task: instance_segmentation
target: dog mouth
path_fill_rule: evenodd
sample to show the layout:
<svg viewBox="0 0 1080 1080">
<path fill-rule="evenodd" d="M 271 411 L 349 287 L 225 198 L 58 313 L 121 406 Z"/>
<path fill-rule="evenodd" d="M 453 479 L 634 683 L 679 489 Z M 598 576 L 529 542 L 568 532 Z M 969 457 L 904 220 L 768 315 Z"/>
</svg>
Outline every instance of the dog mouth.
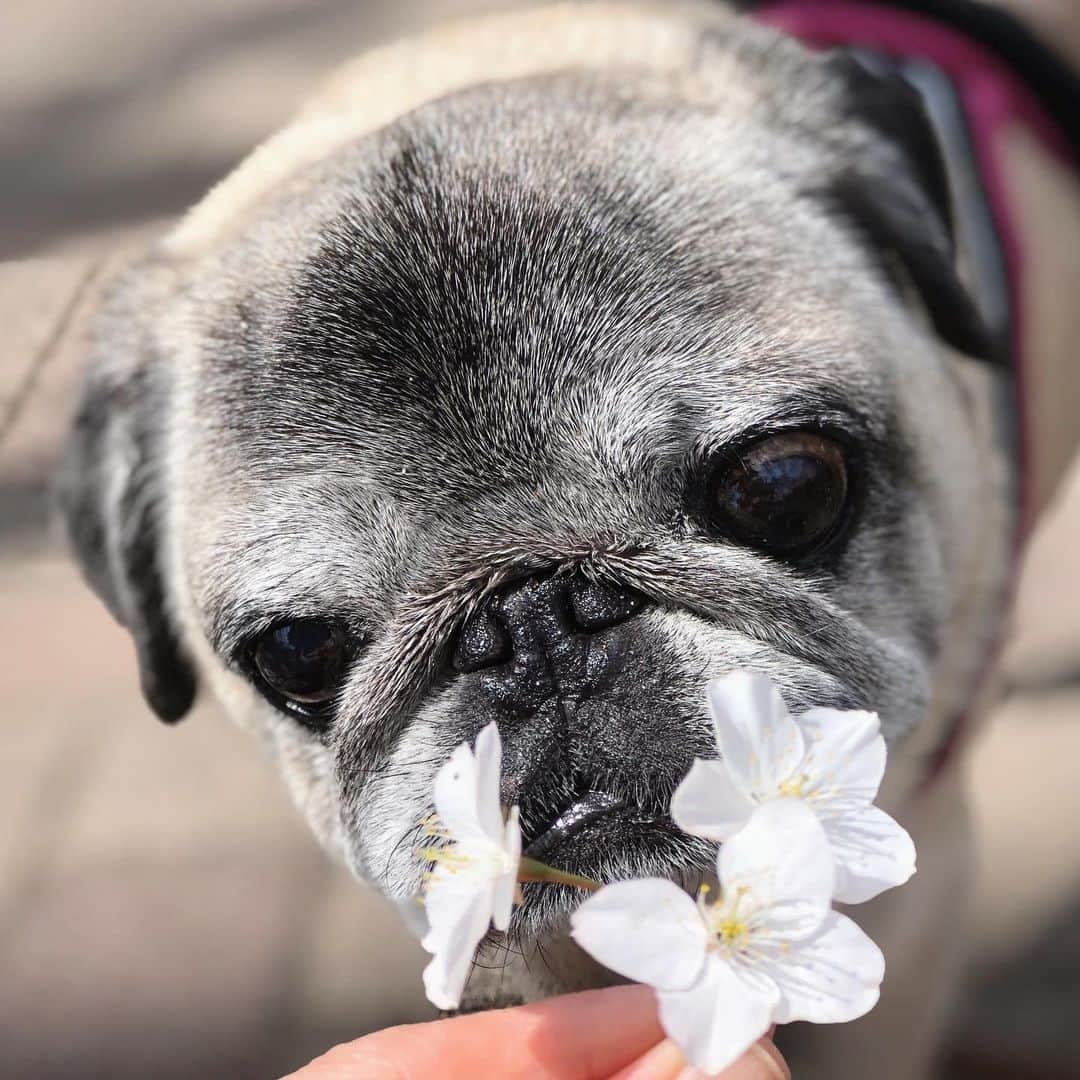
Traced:
<svg viewBox="0 0 1080 1080">
<path fill-rule="evenodd" d="M 715 849 L 708 843 L 682 833 L 670 818 L 668 784 L 656 777 L 653 784 L 639 786 L 615 781 L 607 785 L 594 779 L 563 789 L 556 798 L 552 791 L 524 791 L 518 803 L 521 815 L 523 854 L 552 867 L 603 884 L 634 877 L 662 877 L 692 885 L 703 879 L 715 857 Z M 586 895 L 580 889 L 566 885 L 530 882 L 523 885 L 523 904 L 515 909 L 513 932 L 522 947 L 564 930 L 566 920 Z"/>
<path fill-rule="evenodd" d="M 531 858 L 542 860 L 578 833 L 605 818 L 609 818 L 631 809 L 631 803 L 609 792 L 590 790 L 576 798 L 537 830 L 531 830 L 532 836 L 523 848 L 523 853 Z"/>
<path fill-rule="evenodd" d="M 603 871 L 622 857 L 652 849 L 677 837 L 678 831 L 663 806 L 644 804 L 627 796 L 597 787 L 591 786 L 579 790 L 547 813 L 523 813 L 523 854 L 561 869 L 590 876 L 604 876 Z"/>
</svg>

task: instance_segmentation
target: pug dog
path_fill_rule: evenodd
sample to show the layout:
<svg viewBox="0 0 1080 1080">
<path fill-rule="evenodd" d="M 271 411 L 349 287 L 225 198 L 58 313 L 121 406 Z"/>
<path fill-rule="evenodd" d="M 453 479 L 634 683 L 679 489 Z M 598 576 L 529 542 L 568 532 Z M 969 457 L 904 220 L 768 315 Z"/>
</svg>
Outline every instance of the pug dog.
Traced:
<svg viewBox="0 0 1080 1080">
<path fill-rule="evenodd" d="M 704 686 L 737 668 L 769 674 L 793 710 L 822 706 L 877 710 L 891 751 L 883 803 L 914 833 L 921 864 L 914 882 L 856 912 L 883 946 L 889 967 L 880 1007 L 863 1021 L 787 1044 L 797 1076 L 921 1076 L 954 979 L 969 848 L 960 770 L 931 768 L 955 721 L 989 695 L 982 673 L 1005 610 L 1018 520 L 1011 376 L 957 268 L 943 168 L 924 114 L 912 97 L 844 55 L 816 53 L 717 4 L 570 5 L 476 20 L 372 53 L 344 69 L 300 118 L 258 150 L 113 286 L 102 313 L 59 487 L 72 544 L 90 583 L 133 636 L 145 698 L 165 722 L 179 721 L 204 688 L 264 741 L 320 842 L 363 880 L 395 899 L 416 893 L 424 867 L 417 850 L 436 772 L 454 748 L 495 720 L 504 742 L 503 803 L 519 805 L 526 853 L 603 881 L 654 874 L 693 884 L 710 866 L 710 847 L 677 832 L 665 811 L 694 757 L 715 754 Z M 507 936 L 483 945 L 464 1003 L 471 1009 L 527 1000 L 610 981 L 565 935 L 576 897 L 561 887 L 530 887 Z"/>
</svg>

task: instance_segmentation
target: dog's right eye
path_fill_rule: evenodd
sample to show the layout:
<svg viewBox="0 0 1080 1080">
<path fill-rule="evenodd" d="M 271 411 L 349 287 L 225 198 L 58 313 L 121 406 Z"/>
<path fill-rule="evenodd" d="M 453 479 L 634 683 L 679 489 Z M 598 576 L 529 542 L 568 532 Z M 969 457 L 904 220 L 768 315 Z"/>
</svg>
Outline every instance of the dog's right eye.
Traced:
<svg viewBox="0 0 1080 1080">
<path fill-rule="evenodd" d="M 713 528 L 736 541 L 788 560 L 803 558 L 822 549 L 838 532 L 845 519 L 850 485 L 844 448 L 833 439 L 813 431 L 788 431 L 760 439 L 729 459 L 721 461 L 708 482 L 708 517 Z"/>
<path fill-rule="evenodd" d="M 348 657 L 347 638 L 342 628 L 332 622 L 311 617 L 279 624 L 259 636 L 252 646 L 252 663 L 257 675 L 272 699 L 304 717 L 318 717 L 337 693 Z"/>
</svg>

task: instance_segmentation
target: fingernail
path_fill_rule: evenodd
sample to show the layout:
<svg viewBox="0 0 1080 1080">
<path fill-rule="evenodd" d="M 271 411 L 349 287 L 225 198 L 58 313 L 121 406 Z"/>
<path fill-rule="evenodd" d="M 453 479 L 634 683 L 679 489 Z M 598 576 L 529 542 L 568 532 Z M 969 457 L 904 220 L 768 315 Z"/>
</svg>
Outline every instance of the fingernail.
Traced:
<svg viewBox="0 0 1080 1080">
<path fill-rule="evenodd" d="M 773 1056 L 759 1043 L 753 1045 L 739 1064 L 733 1067 L 733 1071 L 741 1077 L 747 1064 L 752 1060 L 755 1068 L 753 1075 L 756 1080 L 790 1080 L 790 1075 L 782 1069 Z M 716 1076 L 728 1076 L 728 1072 L 721 1074 L 708 1074 L 692 1066 L 687 1065 L 674 1076 L 674 1080 L 716 1080 Z"/>
<path fill-rule="evenodd" d="M 761 1069 L 763 1077 L 767 1076 L 776 1080 L 791 1080 L 789 1071 L 779 1063 L 774 1055 L 760 1042 L 751 1047 L 751 1053 Z"/>
<path fill-rule="evenodd" d="M 718 1074 L 708 1074 L 686 1063 L 685 1057 L 671 1040 L 664 1040 L 617 1075 L 616 1080 L 714 1080 Z M 790 1075 L 761 1044 L 756 1043 L 733 1069 L 740 1077 L 751 1059 L 754 1067 L 753 1075 L 756 1080 L 790 1080 Z"/>
<path fill-rule="evenodd" d="M 670 1040 L 665 1040 L 657 1045 L 618 1075 L 618 1080 L 676 1080 L 680 1077 L 685 1065 L 685 1059 L 675 1044 Z"/>
<path fill-rule="evenodd" d="M 709 1074 L 687 1064 L 676 1076 L 674 1080 L 712 1080 L 722 1074 Z"/>
</svg>

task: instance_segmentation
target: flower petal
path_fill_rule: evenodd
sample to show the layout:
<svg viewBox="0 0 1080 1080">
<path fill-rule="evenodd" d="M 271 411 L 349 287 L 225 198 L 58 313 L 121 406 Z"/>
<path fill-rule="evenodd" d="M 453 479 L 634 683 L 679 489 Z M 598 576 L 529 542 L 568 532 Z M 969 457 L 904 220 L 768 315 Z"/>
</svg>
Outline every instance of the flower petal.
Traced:
<svg viewBox="0 0 1080 1080">
<path fill-rule="evenodd" d="M 905 883 L 916 871 L 916 853 L 914 844 L 908 832 L 885 812 L 876 807 L 868 806 L 822 821 L 836 865 L 835 899 L 842 903 L 855 904 L 867 901 L 887 890 Z"/>
<path fill-rule="evenodd" d="M 510 809 L 504 829 L 503 849 L 508 857 L 511 868 L 495 880 L 493 891 L 493 901 L 492 921 L 495 928 L 500 931 L 505 931 L 509 925 L 518 880 L 521 846 L 521 835 L 519 823 L 519 811 L 516 805 Z"/>
<path fill-rule="evenodd" d="M 850 807 L 870 805 L 876 797 L 884 774 L 886 761 L 886 744 L 880 733 L 880 722 L 877 714 L 861 711 L 844 711 L 821 708 L 809 710 L 796 718 L 807 748 L 802 770 L 809 776 L 804 795 L 814 801 L 821 816 L 825 817 L 833 809 L 837 812 Z"/>
<path fill-rule="evenodd" d="M 742 827 L 750 817 L 755 805 L 735 784 L 727 768 L 721 761 L 696 759 L 687 775 L 678 786 L 671 801 L 670 812 L 677 826 L 685 832 L 717 841 L 725 841 Z"/>
<path fill-rule="evenodd" d="M 708 1074 L 722 1072 L 738 1060 L 768 1029 L 777 995 L 773 993 L 756 994 L 719 958 L 710 956 L 701 978 L 686 990 L 661 990 L 657 992 L 660 1022 L 666 1033 L 674 1040 L 690 1063 Z"/>
<path fill-rule="evenodd" d="M 885 961 L 880 949 L 852 920 L 832 911 L 818 934 L 785 953 L 777 951 L 761 962 L 761 968 L 779 987 L 781 998 L 774 1013 L 775 1022 L 784 1023 L 799 1020 L 821 1023 L 837 1023 L 851 1021 L 870 1011 L 878 1000 L 880 984 L 884 976 Z"/>
<path fill-rule="evenodd" d="M 757 807 L 746 826 L 721 847 L 718 863 L 719 873 L 724 898 L 735 892 L 746 893 L 740 903 L 755 938 L 762 934 L 793 942 L 809 936 L 820 928 L 831 905 L 835 881 L 833 859 L 823 827 L 812 810 L 801 799 L 780 798 Z"/>
<path fill-rule="evenodd" d="M 424 906 L 428 929 L 421 940 L 422 947 L 432 953 L 440 951 L 446 942 L 452 938 L 467 909 L 471 909 L 478 897 L 490 904 L 492 889 L 491 882 L 480 878 L 461 875 L 441 873 L 442 867 L 437 867 L 426 887 L 424 897 Z M 490 920 L 490 906 L 487 914 Z"/>
<path fill-rule="evenodd" d="M 803 759 L 804 745 L 800 729 L 790 715 L 777 689 L 767 677 L 747 672 L 737 672 L 710 684 L 708 690 L 721 757 L 737 787 L 750 797 L 768 798 L 774 796 L 781 784 L 790 778 Z"/>
<path fill-rule="evenodd" d="M 468 744 L 460 744 L 437 773 L 434 786 L 434 803 L 440 826 L 450 831 L 454 840 L 493 840 L 480 816 L 478 793 L 479 773 L 476 760 Z"/>
<path fill-rule="evenodd" d="M 457 920 L 439 935 L 438 947 L 423 973 L 423 981 L 428 999 L 439 1009 L 454 1009 L 458 1007 L 463 989 L 471 969 L 476 949 L 489 927 L 491 906 L 490 889 L 473 895 L 461 909 Z M 424 939 L 423 946 L 429 949 L 430 932 Z"/>
<path fill-rule="evenodd" d="M 663 989 L 679 989 L 690 985 L 700 976 L 705 963 L 708 934 L 694 901 L 672 882 L 661 879 L 641 879 L 614 883 L 604 887 L 584 902 L 571 917 L 571 935 L 578 945 L 606 967 L 630 979 Z"/>
<path fill-rule="evenodd" d="M 502 810 L 500 804 L 501 752 L 501 741 L 496 722 L 490 722 L 478 735 L 475 742 L 475 756 L 477 767 L 477 811 L 480 825 L 495 842 L 502 842 L 504 827 Z"/>
</svg>

